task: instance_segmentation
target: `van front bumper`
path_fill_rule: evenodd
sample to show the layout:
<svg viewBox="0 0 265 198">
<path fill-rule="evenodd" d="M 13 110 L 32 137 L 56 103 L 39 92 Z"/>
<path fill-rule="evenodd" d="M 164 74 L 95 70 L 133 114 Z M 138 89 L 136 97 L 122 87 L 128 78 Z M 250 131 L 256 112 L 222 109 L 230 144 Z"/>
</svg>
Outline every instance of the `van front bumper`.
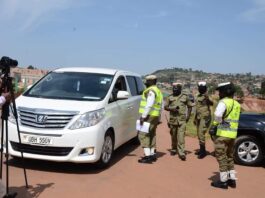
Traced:
<svg viewBox="0 0 265 198">
<path fill-rule="evenodd" d="M 21 157 L 21 150 L 23 153 L 24 158 L 28 158 L 35 159 L 52 161 L 63 162 L 90 163 L 98 161 L 100 157 L 105 133 L 104 127 L 98 124 L 94 126 L 80 129 L 72 130 L 67 129 L 57 130 L 29 128 L 29 127 L 20 126 L 20 130 L 21 144 L 19 142 L 18 134 L 16 126 L 12 123 L 9 122 L 9 139 L 8 144 L 9 154 L 17 157 Z M 47 138 L 51 141 L 49 145 L 43 145 L 32 143 L 27 142 L 26 140 L 29 136 L 35 138 Z M 88 148 L 93 149 L 93 154 L 85 152 Z"/>
</svg>

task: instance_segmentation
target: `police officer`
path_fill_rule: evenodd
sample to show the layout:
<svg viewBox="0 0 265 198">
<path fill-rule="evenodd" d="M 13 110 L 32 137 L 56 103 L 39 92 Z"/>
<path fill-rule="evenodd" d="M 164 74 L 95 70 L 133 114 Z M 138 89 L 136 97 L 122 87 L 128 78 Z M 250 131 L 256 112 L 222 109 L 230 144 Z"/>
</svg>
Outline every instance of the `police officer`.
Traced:
<svg viewBox="0 0 265 198">
<path fill-rule="evenodd" d="M 199 82 L 198 84 L 198 88 L 199 94 L 197 95 L 196 102 L 196 111 L 194 121 L 195 126 L 196 126 L 200 149 L 194 154 L 198 155 L 198 159 L 202 159 L 203 158 L 207 155 L 205 147 L 205 134 L 207 131 L 211 123 L 211 113 L 210 106 L 214 104 L 213 103 L 209 98 L 207 94 L 207 87 L 206 82 Z"/>
<path fill-rule="evenodd" d="M 142 99 L 140 105 L 139 112 L 141 115 L 140 119 L 140 123 L 142 126 L 144 122 L 146 122 L 150 123 L 149 131 L 150 132 L 146 133 L 139 132 L 138 136 L 142 147 L 143 147 L 144 151 L 144 157 L 143 157 L 137 161 L 140 163 L 151 163 L 157 160 L 155 153 L 156 143 L 156 128 L 160 121 L 162 106 L 163 100 L 163 96 L 161 92 L 157 86 L 156 85 L 157 81 L 157 77 L 154 75 L 150 75 L 145 78 L 146 82 L 146 87 L 147 87 L 144 91 L 142 95 Z"/>
<path fill-rule="evenodd" d="M 238 123 L 240 115 L 240 104 L 235 100 L 233 98 L 235 91 L 234 85 L 230 82 L 225 82 L 227 83 L 222 83 L 218 85 L 217 89 L 219 93 L 220 100 L 216 108 L 214 115 L 214 119 L 213 124 L 209 132 L 212 136 L 214 142 L 215 150 L 215 155 L 217 160 L 219 164 L 220 176 L 220 180 L 212 182 L 211 185 L 214 187 L 226 189 L 229 187 L 236 188 L 236 179 L 234 167 L 233 154 L 233 150 L 235 139 L 237 136 Z"/>
<path fill-rule="evenodd" d="M 186 91 L 182 91 L 182 84 L 180 83 L 173 83 L 173 94 L 168 97 L 165 104 L 165 110 L 169 111 L 170 113 L 169 125 L 170 129 L 171 139 L 171 152 L 170 150 L 171 155 L 176 155 L 178 151 L 179 158 L 183 161 L 186 161 L 185 146 L 185 139 L 186 121 L 187 123 L 190 117 L 193 104 L 190 100 L 188 96 Z"/>
</svg>

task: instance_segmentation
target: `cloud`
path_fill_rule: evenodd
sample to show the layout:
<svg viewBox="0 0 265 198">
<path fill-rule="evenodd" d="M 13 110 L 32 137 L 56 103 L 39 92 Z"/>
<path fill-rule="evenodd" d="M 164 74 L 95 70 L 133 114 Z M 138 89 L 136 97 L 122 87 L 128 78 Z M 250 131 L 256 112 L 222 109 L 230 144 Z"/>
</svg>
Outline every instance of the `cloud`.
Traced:
<svg viewBox="0 0 265 198">
<path fill-rule="evenodd" d="M 21 30 L 26 30 L 30 29 L 39 25 L 44 21 L 50 18 L 52 14 L 68 9 L 83 1 L 81 0 L 0 0 L 0 22 L 18 23 Z"/>
<path fill-rule="evenodd" d="M 247 21 L 253 22 L 264 21 L 265 21 L 265 0 L 251 0 L 253 5 L 253 7 L 251 9 L 247 10 L 240 15 L 240 17 Z"/>
</svg>

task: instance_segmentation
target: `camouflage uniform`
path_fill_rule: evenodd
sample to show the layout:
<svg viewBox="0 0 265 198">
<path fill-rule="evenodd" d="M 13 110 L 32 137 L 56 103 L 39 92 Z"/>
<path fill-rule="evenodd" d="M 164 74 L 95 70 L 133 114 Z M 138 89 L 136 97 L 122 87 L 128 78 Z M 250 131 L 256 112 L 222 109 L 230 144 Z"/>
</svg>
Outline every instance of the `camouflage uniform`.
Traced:
<svg viewBox="0 0 265 198">
<path fill-rule="evenodd" d="M 219 164 L 219 168 L 220 172 L 226 172 L 232 170 L 234 170 L 233 148 L 234 147 L 235 139 L 233 139 L 225 137 L 213 136 L 214 145 L 215 149 L 215 156 Z"/>
<path fill-rule="evenodd" d="M 149 133 L 145 133 L 139 132 L 139 133 L 138 137 L 140 141 L 141 147 L 146 148 L 155 148 L 156 146 L 156 129 L 159 122 L 159 117 L 155 116 L 149 116 L 148 120 L 146 122 L 150 123 Z"/>
<path fill-rule="evenodd" d="M 199 94 L 196 99 L 196 107 L 195 122 L 197 130 L 197 133 L 200 145 L 205 145 L 205 134 L 207 131 L 211 123 L 211 114 L 210 105 L 208 104 L 208 100 L 205 94 Z"/>
<path fill-rule="evenodd" d="M 182 93 L 178 96 L 175 96 L 171 95 L 167 98 L 166 102 L 165 107 L 169 109 L 170 113 L 170 117 L 169 122 L 171 138 L 171 145 L 172 151 L 178 151 L 179 156 L 185 156 L 185 136 L 187 113 L 187 107 L 192 107 L 193 105 L 188 96 L 187 95 Z M 174 108 L 179 110 L 177 112 L 173 112 Z"/>
</svg>

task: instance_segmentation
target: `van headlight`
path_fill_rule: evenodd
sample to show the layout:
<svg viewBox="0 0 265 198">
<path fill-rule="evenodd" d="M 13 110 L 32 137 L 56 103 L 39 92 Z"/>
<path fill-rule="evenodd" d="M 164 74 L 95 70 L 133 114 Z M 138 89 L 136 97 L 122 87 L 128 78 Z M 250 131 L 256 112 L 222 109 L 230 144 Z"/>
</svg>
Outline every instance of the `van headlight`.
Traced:
<svg viewBox="0 0 265 198">
<path fill-rule="evenodd" d="M 80 115 L 80 117 L 68 128 L 71 130 L 83 128 L 93 126 L 100 122 L 105 116 L 105 109 L 99 109 L 101 110 L 91 111 L 93 112 L 88 112 L 84 114 Z"/>
</svg>

